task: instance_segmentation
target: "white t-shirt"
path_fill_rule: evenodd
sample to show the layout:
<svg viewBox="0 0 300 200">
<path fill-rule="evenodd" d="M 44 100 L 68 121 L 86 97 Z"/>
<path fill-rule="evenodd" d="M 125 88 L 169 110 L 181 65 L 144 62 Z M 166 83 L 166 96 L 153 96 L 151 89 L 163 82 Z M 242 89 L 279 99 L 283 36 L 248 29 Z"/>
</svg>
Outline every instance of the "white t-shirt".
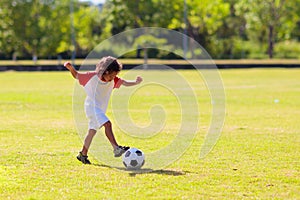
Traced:
<svg viewBox="0 0 300 200">
<path fill-rule="evenodd" d="M 79 73 L 77 77 L 79 81 L 80 85 L 82 85 L 84 88 L 87 95 L 85 102 L 85 104 L 90 104 L 88 105 L 93 106 L 101 109 L 103 113 L 105 113 L 108 105 L 109 100 L 111 93 L 114 88 L 118 88 L 122 85 L 123 81 L 121 78 L 117 77 L 112 81 L 108 82 L 101 81 L 96 72 L 86 72 L 84 73 Z"/>
</svg>

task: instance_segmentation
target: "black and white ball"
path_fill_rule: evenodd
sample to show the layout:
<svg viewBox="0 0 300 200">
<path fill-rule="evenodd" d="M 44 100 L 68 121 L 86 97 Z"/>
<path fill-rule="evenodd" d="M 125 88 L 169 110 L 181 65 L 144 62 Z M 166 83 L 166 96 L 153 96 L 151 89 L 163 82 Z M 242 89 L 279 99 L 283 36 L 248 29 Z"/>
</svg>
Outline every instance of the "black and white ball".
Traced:
<svg viewBox="0 0 300 200">
<path fill-rule="evenodd" d="M 126 168 L 126 169 L 131 170 L 137 170 L 141 168 L 144 165 L 145 161 L 145 157 L 144 153 L 140 150 L 136 148 L 129 148 L 123 155 L 123 163 Z"/>
</svg>

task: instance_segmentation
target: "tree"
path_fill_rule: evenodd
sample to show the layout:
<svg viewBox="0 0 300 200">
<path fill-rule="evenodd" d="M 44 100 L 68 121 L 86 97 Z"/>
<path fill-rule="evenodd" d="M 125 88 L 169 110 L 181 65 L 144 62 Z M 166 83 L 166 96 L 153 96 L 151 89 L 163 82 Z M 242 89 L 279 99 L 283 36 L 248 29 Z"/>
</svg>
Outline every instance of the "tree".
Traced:
<svg viewBox="0 0 300 200">
<path fill-rule="evenodd" d="M 245 56 L 245 52 L 240 47 L 240 43 L 247 37 L 245 32 L 246 22 L 245 18 L 242 16 L 237 16 L 236 12 L 235 5 L 239 0 L 224 0 L 224 3 L 227 3 L 229 6 L 229 14 L 223 17 L 221 21 L 223 21 L 222 22 L 215 35 L 212 36 L 216 42 L 215 43 L 214 47 L 215 51 L 214 54 L 214 58 L 242 58 Z"/>
<path fill-rule="evenodd" d="M 267 0 L 263 1 L 257 0 L 203 0 L 199 1 L 187 0 L 187 27 L 184 21 L 184 0 L 108 0 L 101 11 L 97 7 L 87 3 L 83 3 L 78 0 L 63 0 L 59 1 L 49 0 L 0 0 L 0 7 L 0 58 L 6 58 L 20 56 L 26 58 L 31 57 L 55 57 L 62 52 L 69 52 L 76 48 L 77 56 L 84 57 L 100 42 L 109 37 L 129 29 L 144 27 L 162 27 L 183 32 L 187 30 L 188 36 L 194 39 L 199 43 L 215 58 L 236 58 L 241 55 L 245 44 L 250 45 L 245 48 L 247 52 L 252 49 L 252 44 L 261 53 L 261 48 L 271 59 L 283 46 L 285 40 L 291 40 L 296 47 L 299 41 L 300 19 L 300 0 Z M 71 29 L 70 4 L 74 9 L 73 18 L 76 42 L 73 48 L 71 37 Z M 166 56 L 166 54 L 150 48 L 148 56 Z M 274 54 L 275 43 L 281 43 L 277 47 Z M 148 40 L 156 41 L 154 37 L 148 37 Z M 112 47 L 108 47 L 109 52 L 113 52 Z M 129 52 L 129 57 L 136 52 Z"/>
<path fill-rule="evenodd" d="M 110 28 L 112 34 L 116 34 L 130 28 L 151 27 L 157 27 L 177 29 L 178 28 L 182 28 L 183 24 L 183 0 L 175 0 L 171 1 L 167 0 L 133 0 L 129 1 L 125 0 L 108 0 L 105 5 L 103 11 L 101 15 L 105 26 Z"/>
<path fill-rule="evenodd" d="M 216 56 L 217 52 L 214 51 L 216 44 L 214 40 L 217 40 L 216 36 L 220 28 L 223 24 L 223 19 L 230 14 L 230 8 L 229 4 L 224 2 L 223 0 L 219 0 L 213 1 L 208 0 L 196 1 L 190 0 L 187 1 L 188 5 L 188 35 L 194 39 L 198 42 L 210 53 Z"/>
<path fill-rule="evenodd" d="M 85 3 L 79 3 L 78 0 L 64 0 L 60 1 L 42 0 L 13 0 L 15 1 L 4 0 L 0 1 L 0 16 L 3 20 L 0 21 L 0 55 L 1 53 L 7 57 L 17 54 L 26 58 L 30 56 L 34 58 L 41 57 L 53 57 L 62 52 L 70 51 L 72 47 L 71 42 L 71 27 L 70 8 L 71 2 L 74 6 L 74 18 L 78 52 L 82 55 L 86 55 L 99 41 L 101 31 L 99 19 L 99 11 L 97 7 L 89 5 Z"/>
<path fill-rule="evenodd" d="M 1 53 L 4 58 L 15 57 L 16 59 L 16 52 L 17 46 L 20 46 L 20 41 L 16 38 L 13 30 L 14 22 L 13 18 L 12 17 L 12 10 L 11 8 L 13 3 L 9 0 L 3 0 L 1 1 L 0 2 L 0 19 L 1 17 L 0 24 L 0 55 Z"/>
<path fill-rule="evenodd" d="M 267 0 L 263 1 L 257 0 L 241 0 L 236 5 L 237 10 L 239 11 L 239 15 L 244 15 L 246 19 L 247 23 L 247 30 L 249 37 L 261 43 L 267 43 L 267 51 L 269 58 L 273 58 L 274 46 L 276 42 L 283 40 L 290 37 L 291 33 L 295 26 L 296 22 L 297 16 L 295 8 L 297 8 L 300 2 L 299 0 L 290 1 L 286 0 Z"/>
<path fill-rule="evenodd" d="M 125 0 L 108 0 L 105 5 L 103 11 L 101 15 L 103 31 L 101 38 L 103 40 L 111 36 L 119 33 L 128 29 L 138 28 L 143 27 L 158 27 L 178 29 L 182 28 L 183 18 L 183 9 L 182 11 L 183 4 L 183 0 L 175 0 L 171 1 L 167 0 L 133 0 L 129 1 Z M 152 43 L 156 43 L 158 41 L 154 35 L 150 38 L 149 35 L 143 38 L 147 38 L 148 42 Z M 150 54 L 144 47 L 144 55 Z M 149 50 L 153 52 L 153 49 Z"/>
<path fill-rule="evenodd" d="M 38 0 L 32 1 L 14 1 L 12 4 L 12 16 L 14 24 L 13 25 L 13 30 L 16 38 L 20 41 L 22 41 L 22 46 L 18 46 L 25 52 L 32 55 L 32 56 L 37 58 L 40 47 L 42 38 L 46 34 L 45 29 L 42 29 L 40 21 L 44 21 L 42 20 L 45 19 L 44 13 L 48 14 L 47 10 L 46 5 L 44 5 Z"/>
<path fill-rule="evenodd" d="M 88 54 L 98 43 L 100 40 L 101 31 L 100 22 L 99 20 L 100 16 L 99 9 L 95 6 L 83 5 L 77 4 L 77 8 L 75 13 L 74 14 L 74 24 L 76 36 L 77 50 L 78 56 L 84 56 Z"/>
</svg>

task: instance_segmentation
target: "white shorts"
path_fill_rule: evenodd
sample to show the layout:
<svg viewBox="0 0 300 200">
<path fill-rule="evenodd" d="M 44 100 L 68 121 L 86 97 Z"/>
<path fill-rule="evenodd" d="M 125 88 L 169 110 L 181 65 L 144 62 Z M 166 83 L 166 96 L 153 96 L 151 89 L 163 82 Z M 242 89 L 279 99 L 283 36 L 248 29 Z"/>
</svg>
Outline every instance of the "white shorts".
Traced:
<svg viewBox="0 0 300 200">
<path fill-rule="evenodd" d="M 105 114 L 100 108 L 86 104 L 85 105 L 85 112 L 89 122 L 88 127 L 90 129 L 98 130 L 100 128 L 108 121 L 109 121 L 108 117 Z"/>
</svg>

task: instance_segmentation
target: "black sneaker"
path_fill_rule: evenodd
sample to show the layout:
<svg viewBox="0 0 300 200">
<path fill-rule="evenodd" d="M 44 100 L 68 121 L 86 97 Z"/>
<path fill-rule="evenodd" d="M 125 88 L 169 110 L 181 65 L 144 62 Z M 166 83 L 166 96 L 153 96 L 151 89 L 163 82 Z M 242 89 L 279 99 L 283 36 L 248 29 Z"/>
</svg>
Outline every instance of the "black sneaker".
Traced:
<svg viewBox="0 0 300 200">
<path fill-rule="evenodd" d="M 88 160 L 88 156 L 85 156 L 81 153 L 83 152 L 79 152 L 78 157 L 77 155 L 77 159 L 83 163 L 84 164 L 90 164 L 92 163 Z"/>
<path fill-rule="evenodd" d="M 114 155 L 115 157 L 119 157 L 129 149 L 130 149 L 130 147 L 124 146 L 119 146 L 115 149 L 114 150 Z"/>
</svg>

